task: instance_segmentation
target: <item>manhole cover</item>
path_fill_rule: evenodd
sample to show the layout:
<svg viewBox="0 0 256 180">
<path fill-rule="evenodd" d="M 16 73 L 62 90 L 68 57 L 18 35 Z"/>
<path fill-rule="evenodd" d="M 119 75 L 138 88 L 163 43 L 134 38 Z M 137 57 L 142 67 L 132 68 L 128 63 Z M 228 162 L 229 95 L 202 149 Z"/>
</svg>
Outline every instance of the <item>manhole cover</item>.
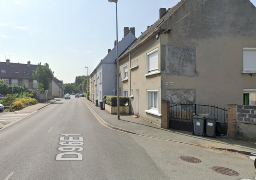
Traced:
<svg viewBox="0 0 256 180">
<path fill-rule="evenodd" d="M 223 167 L 215 166 L 211 168 L 213 169 L 213 170 L 218 173 L 230 176 L 237 176 L 240 174 L 235 171 L 231 169 Z"/>
<path fill-rule="evenodd" d="M 198 159 L 193 157 L 185 156 L 181 156 L 180 158 L 185 161 L 192 163 L 199 163 L 202 161 Z"/>
</svg>

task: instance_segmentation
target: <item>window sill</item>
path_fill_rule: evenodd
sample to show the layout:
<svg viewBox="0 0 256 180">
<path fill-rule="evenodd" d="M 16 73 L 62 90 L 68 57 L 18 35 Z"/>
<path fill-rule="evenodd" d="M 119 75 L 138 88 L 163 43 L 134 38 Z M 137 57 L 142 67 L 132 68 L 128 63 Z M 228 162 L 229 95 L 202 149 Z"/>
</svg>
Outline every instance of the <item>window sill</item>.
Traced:
<svg viewBox="0 0 256 180">
<path fill-rule="evenodd" d="M 126 79 L 122 79 L 122 82 L 128 81 L 128 77 L 124 78 Z"/>
<path fill-rule="evenodd" d="M 153 75 L 160 74 L 161 72 L 157 70 L 158 71 L 153 71 L 148 73 L 144 75 L 145 77 Z"/>
<path fill-rule="evenodd" d="M 160 116 L 158 117 L 163 116 L 157 112 L 158 111 L 152 110 L 145 110 L 145 112 L 156 116 Z"/>
<path fill-rule="evenodd" d="M 130 70 L 133 70 L 138 68 L 140 66 L 136 65 L 138 66 L 131 67 Z"/>
<path fill-rule="evenodd" d="M 252 71 L 248 70 L 244 71 L 243 69 L 242 74 L 256 74 L 256 70 L 250 70 Z"/>
</svg>

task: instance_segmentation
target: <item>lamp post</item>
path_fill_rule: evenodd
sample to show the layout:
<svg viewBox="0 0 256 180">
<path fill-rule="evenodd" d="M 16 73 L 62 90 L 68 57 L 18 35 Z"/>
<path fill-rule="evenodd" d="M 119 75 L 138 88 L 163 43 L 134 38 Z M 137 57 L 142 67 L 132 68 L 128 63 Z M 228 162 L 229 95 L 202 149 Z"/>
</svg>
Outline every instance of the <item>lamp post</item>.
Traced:
<svg viewBox="0 0 256 180">
<path fill-rule="evenodd" d="M 89 100 L 89 96 L 88 93 L 89 89 L 88 78 L 88 67 L 84 67 L 87 68 L 87 92 L 86 93 L 88 101 Z"/>
<path fill-rule="evenodd" d="M 120 119 L 119 103 L 119 68 L 118 53 L 118 23 L 117 8 L 117 4 L 118 0 L 109 0 L 107 1 L 116 3 L 116 63 L 117 69 L 116 67 L 117 75 L 117 115 L 119 121 Z"/>
</svg>

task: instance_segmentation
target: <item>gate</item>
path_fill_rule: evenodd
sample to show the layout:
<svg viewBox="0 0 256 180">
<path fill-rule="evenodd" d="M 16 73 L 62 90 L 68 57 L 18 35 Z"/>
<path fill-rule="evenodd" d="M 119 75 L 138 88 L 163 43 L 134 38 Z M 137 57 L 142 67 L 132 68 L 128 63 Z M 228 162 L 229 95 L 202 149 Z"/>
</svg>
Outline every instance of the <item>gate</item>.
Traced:
<svg viewBox="0 0 256 180">
<path fill-rule="evenodd" d="M 169 118 L 170 124 L 170 128 L 180 130 L 189 131 L 193 132 L 193 117 L 194 115 L 198 115 L 203 116 L 208 114 L 214 116 L 217 120 L 219 122 L 222 124 L 226 124 L 227 122 L 227 110 L 223 108 L 221 108 L 217 106 L 211 105 L 191 104 L 174 104 L 170 105 L 170 114 Z"/>
</svg>

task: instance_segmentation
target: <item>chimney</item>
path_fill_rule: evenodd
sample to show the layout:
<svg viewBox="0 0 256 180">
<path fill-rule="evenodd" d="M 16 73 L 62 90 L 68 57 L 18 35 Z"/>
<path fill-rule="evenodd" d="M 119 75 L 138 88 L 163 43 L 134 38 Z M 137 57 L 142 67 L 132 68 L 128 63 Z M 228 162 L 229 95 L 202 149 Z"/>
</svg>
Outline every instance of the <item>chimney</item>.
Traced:
<svg viewBox="0 0 256 180">
<path fill-rule="evenodd" d="M 159 11 L 159 19 L 161 19 L 166 13 L 166 8 L 160 8 Z"/>
<path fill-rule="evenodd" d="M 29 60 L 27 63 L 28 68 L 29 67 L 31 67 L 31 64 Z"/>
<path fill-rule="evenodd" d="M 131 34 L 132 33 L 135 37 L 135 27 L 130 27 Z"/>
<path fill-rule="evenodd" d="M 147 26 L 147 29 L 151 27 L 149 26 Z"/>
<path fill-rule="evenodd" d="M 124 27 L 124 38 L 129 32 L 129 27 Z"/>
<path fill-rule="evenodd" d="M 6 59 L 6 65 L 10 65 L 10 60 L 8 59 Z"/>
<path fill-rule="evenodd" d="M 114 48 L 116 45 L 116 39 L 114 42 Z"/>
<path fill-rule="evenodd" d="M 111 51 L 111 49 L 108 49 L 108 53 L 112 52 Z"/>
</svg>

